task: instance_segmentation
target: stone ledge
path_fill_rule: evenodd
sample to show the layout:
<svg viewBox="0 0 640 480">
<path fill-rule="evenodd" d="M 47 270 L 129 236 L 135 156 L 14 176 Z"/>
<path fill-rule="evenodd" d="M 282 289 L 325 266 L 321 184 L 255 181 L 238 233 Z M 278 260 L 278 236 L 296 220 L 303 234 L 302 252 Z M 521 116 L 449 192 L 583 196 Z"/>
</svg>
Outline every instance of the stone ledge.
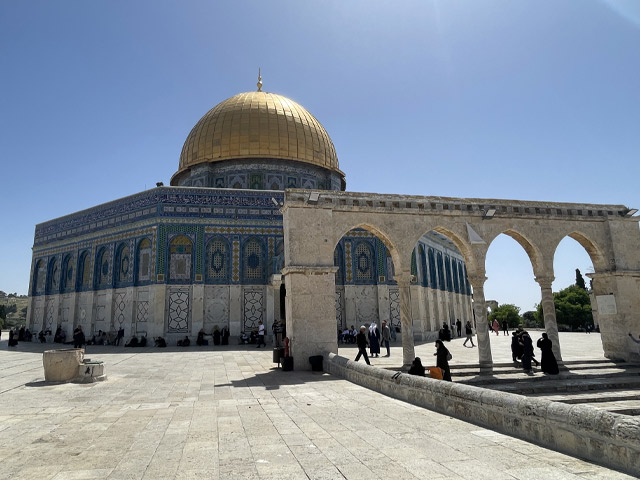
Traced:
<svg viewBox="0 0 640 480">
<path fill-rule="evenodd" d="M 395 372 L 358 363 L 330 352 L 325 358 L 324 367 L 327 372 L 391 397 L 401 400 L 539 445 L 640 477 L 640 419 L 613 413 L 587 405 L 569 405 L 542 399 L 532 399 L 519 395 L 404 374 L 393 378 Z"/>
</svg>

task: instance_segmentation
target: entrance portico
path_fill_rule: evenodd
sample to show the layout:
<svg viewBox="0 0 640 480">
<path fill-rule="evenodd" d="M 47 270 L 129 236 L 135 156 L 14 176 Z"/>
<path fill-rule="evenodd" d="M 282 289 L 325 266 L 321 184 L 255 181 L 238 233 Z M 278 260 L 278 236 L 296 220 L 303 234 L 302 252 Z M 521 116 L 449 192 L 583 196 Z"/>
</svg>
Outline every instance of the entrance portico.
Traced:
<svg viewBox="0 0 640 480">
<path fill-rule="evenodd" d="M 551 286 L 554 277 L 553 256 L 560 241 L 567 236 L 577 240 L 587 251 L 594 265 L 593 294 L 599 304 L 598 315 L 606 358 L 628 361 L 634 354 L 626 333 L 640 329 L 640 233 L 637 219 L 626 216 L 630 210 L 622 205 L 603 205 L 531 202 L 509 200 L 406 196 L 330 191 L 286 190 L 283 211 L 285 250 L 286 319 L 296 368 L 308 368 L 308 356 L 337 351 L 335 309 L 334 249 L 341 237 L 354 228 L 362 228 L 378 236 L 387 248 L 393 260 L 398 285 L 402 327 L 403 363 L 407 366 L 413 359 L 413 311 L 410 304 L 411 254 L 421 236 L 432 230 L 450 238 L 464 257 L 468 278 L 473 290 L 479 349 L 479 362 L 484 372 L 492 371 L 492 359 L 486 324 L 486 310 L 484 292 L 486 254 L 492 241 L 503 232 L 515 239 L 525 250 L 532 264 L 535 277 L 541 288 L 541 299 L 546 329 L 553 343 L 556 357 L 562 359 Z"/>
</svg>

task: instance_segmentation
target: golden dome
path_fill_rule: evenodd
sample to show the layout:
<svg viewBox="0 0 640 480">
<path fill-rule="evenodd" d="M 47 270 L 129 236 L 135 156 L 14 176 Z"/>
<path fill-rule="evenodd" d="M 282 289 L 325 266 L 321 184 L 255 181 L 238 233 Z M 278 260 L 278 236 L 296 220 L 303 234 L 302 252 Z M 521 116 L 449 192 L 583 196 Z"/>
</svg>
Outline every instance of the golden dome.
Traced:
<svg viewBox="0 0 640 480">
<path fill-rule="evenodd" d="M 344 174 L 339 170 L 337 157 L 333 143 L 323 126 L 302 106 L 284 96 L 258 91 L 238 94 L 218 104 L 203 116 L 192 129 L 185 142 L 181 153 L 178 172 L 172 177 L 172 182 L 181 173 L 196 165 L 233 159 L 258 158 L 268 158 L 298 161 L 322 167 L 337 172 L 344 178 Z"/>
</svg>

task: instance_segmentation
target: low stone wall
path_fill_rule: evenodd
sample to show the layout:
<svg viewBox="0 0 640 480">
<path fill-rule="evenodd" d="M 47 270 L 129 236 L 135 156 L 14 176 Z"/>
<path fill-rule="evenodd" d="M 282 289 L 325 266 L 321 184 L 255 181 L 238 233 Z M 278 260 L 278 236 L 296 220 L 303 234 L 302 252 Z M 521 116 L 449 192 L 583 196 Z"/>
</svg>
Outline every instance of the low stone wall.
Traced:
<svg viewBox="0 0 640 480">
<path fill-rule="evenodd" d="M 508 393 L 410 375 L 403 373 L 394 379 L 395 372 L 369 366 L 330 353 L 325 357 L 324 370 L 354 383 L 395 398 L 542 446 L 640 477 L 640 419 L 612 413 L 587 405 L 571 405 Z"/>
</svg>

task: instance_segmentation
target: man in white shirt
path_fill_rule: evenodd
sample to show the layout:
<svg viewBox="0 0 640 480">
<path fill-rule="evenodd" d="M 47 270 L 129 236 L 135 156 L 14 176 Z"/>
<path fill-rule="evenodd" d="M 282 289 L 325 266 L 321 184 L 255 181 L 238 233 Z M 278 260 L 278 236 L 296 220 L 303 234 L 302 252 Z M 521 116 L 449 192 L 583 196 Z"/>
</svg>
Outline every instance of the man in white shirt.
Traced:
<svg viewBox="0 0 640 480">
<path fill-rule="evenodd" d="M 258 344 L 257 348 L 260 348 L 261 345 L 264 345 L 266 348 L 265 335 L 265 328 L 261 320 L 258 323 Z"/>
</svg>

